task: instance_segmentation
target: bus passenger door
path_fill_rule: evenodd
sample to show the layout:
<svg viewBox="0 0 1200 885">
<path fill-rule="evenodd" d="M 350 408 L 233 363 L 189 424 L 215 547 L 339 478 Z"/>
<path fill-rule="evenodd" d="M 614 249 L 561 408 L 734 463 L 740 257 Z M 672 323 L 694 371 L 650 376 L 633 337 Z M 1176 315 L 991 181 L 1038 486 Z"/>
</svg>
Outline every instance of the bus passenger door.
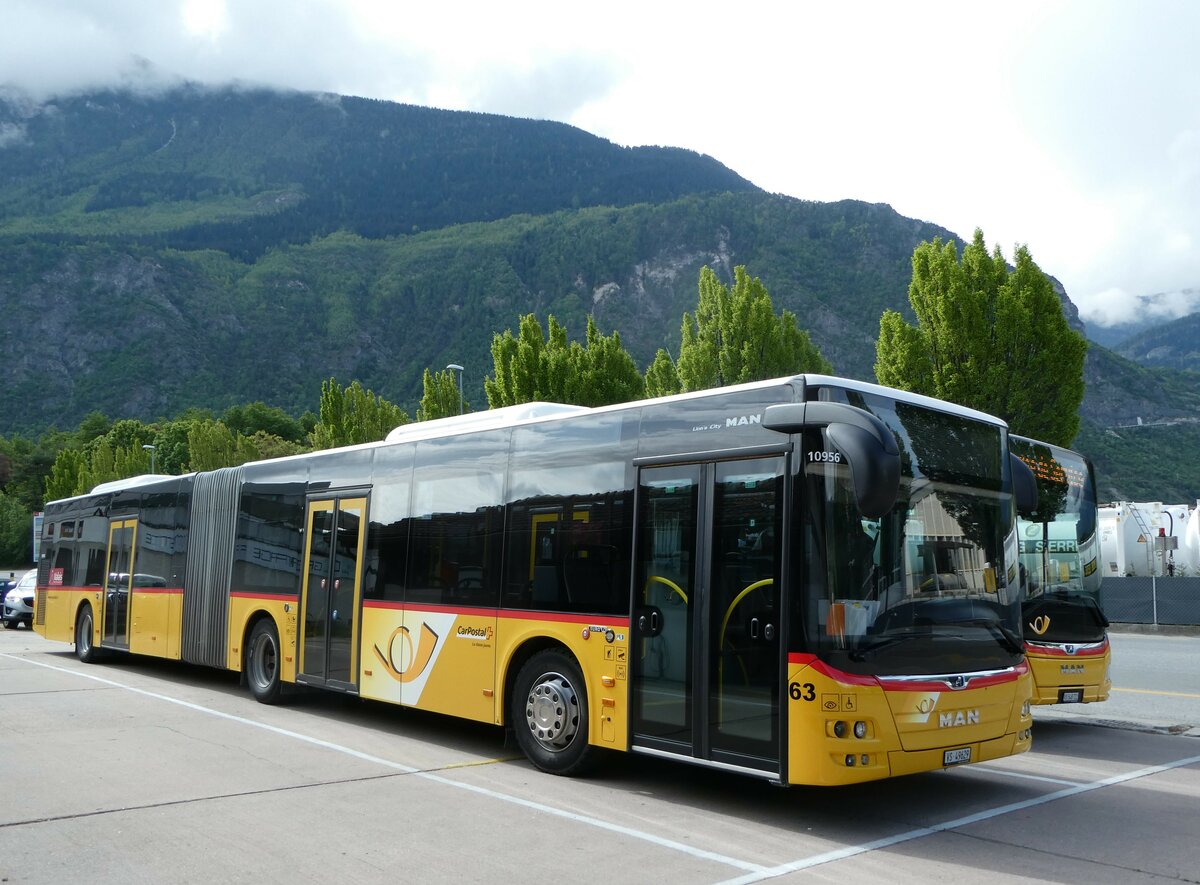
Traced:
<svg viewBox="0 0 1200 885">
<path fill-rule="evenodd" d="M 114 520 L 109 525 L 109 539 L 103 590 L 102 634 L 101 643 L 106 646 L 128 649 L 137 524 L 137 519 Z"/>
<path fill-rule="evenodd" d="M 636 593 L 633 609 L 632 682 L 633 746 L 656 753 L 678 755 L 769 773 L 779 773 L 781 684 L 780 595 L 783 501 L 786 458 L 781 456 L 642 468 L 640 472 Z"/>
<path fill-rule="evenodd" d="M 306 523 L 307 528 L 301 606 L 302 618 L 297 682 L 350 691 L 356 690 L 357 680 L 361 565 L 364 553 L 367 502 L 365 497 L 309 499 Z"/>
</svg>

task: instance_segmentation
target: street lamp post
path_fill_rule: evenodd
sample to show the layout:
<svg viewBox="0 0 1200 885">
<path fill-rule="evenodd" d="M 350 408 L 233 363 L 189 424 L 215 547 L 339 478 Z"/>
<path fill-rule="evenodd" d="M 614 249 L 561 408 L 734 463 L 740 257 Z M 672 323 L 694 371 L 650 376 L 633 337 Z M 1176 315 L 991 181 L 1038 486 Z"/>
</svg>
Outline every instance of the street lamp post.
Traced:
<svg viewBox="0 0 1200 885">
<path fill-rule="evenodd" d="M 156 447 L 157 446 L 149 444 L 143 444 L 142 448 L 149 451 L 151 456 L 151 460 L 150 473 L 154 475 L 155 471 Z"/>
<path fill-rule="evenodd" d="M 464 411 L 463 388 L 463 374 L 464 368 L 462 365 L 451 363 L 446 366 L 446 370 L 454 371 L 458 373 L 458 388 L 460 396 L 460 409 L 459 414 L 462 415 Z"/>
</svg>

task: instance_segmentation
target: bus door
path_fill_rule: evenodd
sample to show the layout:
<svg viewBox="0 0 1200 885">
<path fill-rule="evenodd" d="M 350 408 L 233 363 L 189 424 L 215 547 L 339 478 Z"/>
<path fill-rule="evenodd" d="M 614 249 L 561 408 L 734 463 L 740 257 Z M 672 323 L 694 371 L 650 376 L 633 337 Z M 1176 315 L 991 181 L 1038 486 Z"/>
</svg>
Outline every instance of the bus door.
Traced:
<svg viewBox="0 0 1200 885">
<path fill-rule="evenodd" d="M 297 682 L 350 691 L 357 690 L 361 587 L 360 582 L 365 540 L 367 501 L 365 497 L 308 499 L 301 608 L 303 613 L 300 641 Z"/>
<path fill-rule="evenodd" d="M 127 649 L 129 645 L 129 632 L 137 525 L 137 519 L 130 518 L 110 521 L 104 583 L 101 644 L 108 646 Z"/>
<path fill-rule="evenodd" d="M 632 629 L 632 744 L 636 748 L 772 773 L 780 772 L 780 730 L 781 638 L 780 585 L 786 456 L 778 455 L 751 459 L 645 467 L 639 473 L 637 567 Z"/>
</svg>

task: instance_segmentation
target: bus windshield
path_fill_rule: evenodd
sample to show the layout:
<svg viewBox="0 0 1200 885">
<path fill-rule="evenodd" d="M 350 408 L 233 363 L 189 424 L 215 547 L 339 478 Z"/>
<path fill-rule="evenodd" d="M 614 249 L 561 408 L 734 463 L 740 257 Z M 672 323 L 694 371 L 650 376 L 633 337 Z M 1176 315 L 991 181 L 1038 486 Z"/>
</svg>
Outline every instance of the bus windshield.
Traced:
<svg viewBox="0 0 1200 885">
<path fill-rule="evenodd" d="M 1048 444 L 1015 436 L 1010 438 L 1010 447 L 1032 470 L 1038 482 L 1038 504 L 1036 513 L 1018 518 L 1021 574 L 1025 595 L 1024 606 L 1027 638 L 1036 641 L 1079 642 L 1098 641 L 1103 638 L 1105 623 L 1099 608 L 1099 593 L 1101 577 L 1095 482 L 1091 464 L 1078 453 Z"/>
<path fill-rule="evenodd" d="M 1000 425 L 869 394 L 830 388 L 821 393 L 870 411 L 894 430 L 901 453 L 902 469 L 899 497 L 893 509 L 879 520 L 864 519 L 856 507 L 851 475 L 845 466 L 806 454 L 805 458 L 808 562 L 806 629 L 810 646 L 831 664 L 848 672 L 879 675 L 968 673 L 1014 666 L 1022 654 L 1015 524 L 1008 472 L 1005 431 Z M 812 433 L 808 452 L 828 451 L 821 434 Z"/>
</svg>

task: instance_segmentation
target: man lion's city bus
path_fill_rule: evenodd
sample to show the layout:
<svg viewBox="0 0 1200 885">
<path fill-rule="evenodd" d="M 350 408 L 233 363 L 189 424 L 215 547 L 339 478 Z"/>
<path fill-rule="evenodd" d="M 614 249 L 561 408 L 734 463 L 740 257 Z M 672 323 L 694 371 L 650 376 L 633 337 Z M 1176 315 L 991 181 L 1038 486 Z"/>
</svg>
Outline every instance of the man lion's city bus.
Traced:
<svg viewBox="0 0 1200 885">
<path fill-rule="evenodd" d="M 601 408 L 535 404 L 406 425 L 379 442 L 183 476 L 146 476 L 107 484 L 46 507 L 35 622 L 42 636 L 73 643 L 83 662 L 126 651 L 240 671 L 254 697 L 271 704 L 299 684 L 509 727 L 535 767 L 561 775 L 584 771 L 606 748 L 677 759 L 788 784 L 845 784 L 1005 757 L 1030 748 L 1032 683 L 1022 643 L 1015 505 L 1035 495 L 1032 475 L 1009 453 L 1006 426 L 996 418 L 924 397 L 828 376 L 801 376 Z"/>
<path fill-rule="evenodd" d="M 1034 704 L 1097 702 L 1107 700 L 1111 689 L 1108 621 L 1099 604 L 1101 578 L 1096 489 L 1092 464 L 1076 452 L 1014 435 L 1009 437 L 1011 451 L 1027 464 L 1034 473 L 1038 486 L 1038 505 L 1035 513 L 1018 513 L 1022 574 L 1026 587 L 1022 616 L 1026 653 L 1034 679 Z"/>
</svg>

